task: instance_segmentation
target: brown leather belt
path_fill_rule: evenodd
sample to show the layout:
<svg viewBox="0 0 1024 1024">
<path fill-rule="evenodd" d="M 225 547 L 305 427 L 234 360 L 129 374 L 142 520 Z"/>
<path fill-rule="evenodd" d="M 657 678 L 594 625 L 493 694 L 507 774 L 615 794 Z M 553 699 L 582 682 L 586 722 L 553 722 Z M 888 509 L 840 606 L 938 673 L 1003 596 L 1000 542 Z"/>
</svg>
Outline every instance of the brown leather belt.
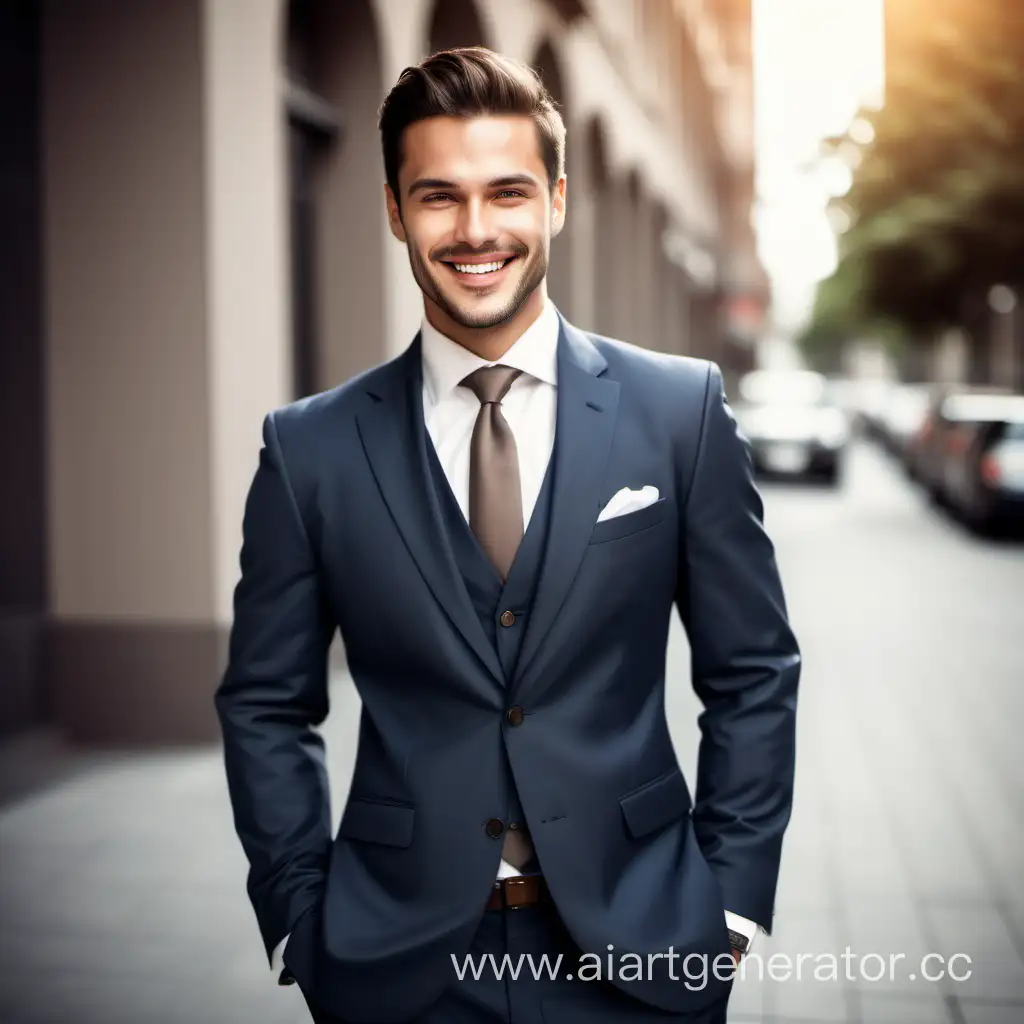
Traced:
<svg viewBox="0 0 1024 1024">
<path fill-rule="evenodd" d="M 522 876 L 513 876 L 495 881 L 486 906 L 487 910 L 514 909 L 538 904 L 549 901 L 547 885 L 542 875 L 526 875 Z"/>
</svg>

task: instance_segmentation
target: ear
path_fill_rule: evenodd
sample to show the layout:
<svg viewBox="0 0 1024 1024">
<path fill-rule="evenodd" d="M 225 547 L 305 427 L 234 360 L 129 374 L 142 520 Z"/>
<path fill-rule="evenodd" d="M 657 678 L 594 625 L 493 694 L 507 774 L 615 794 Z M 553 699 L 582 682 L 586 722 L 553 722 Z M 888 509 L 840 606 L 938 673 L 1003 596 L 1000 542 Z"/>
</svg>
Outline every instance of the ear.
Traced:
<svg viewBox="0 0 1024 1024">
<path fill-rule="evenodd" d="M 566 212 L 567 177 L 563 174 L 554 185 L 552 200 L 552 215 L 551 234 L 552 238 L 558 235 L 564 227 Z"/>
<path fill-rule="evenodd" d="M 404 244 L 406 241 L 406 235 L 398 204 L 393 192 L 388 184 L 385 184 L 385 199 L 389 225 L 391 232 L 396 239 Z"/>
</svg>

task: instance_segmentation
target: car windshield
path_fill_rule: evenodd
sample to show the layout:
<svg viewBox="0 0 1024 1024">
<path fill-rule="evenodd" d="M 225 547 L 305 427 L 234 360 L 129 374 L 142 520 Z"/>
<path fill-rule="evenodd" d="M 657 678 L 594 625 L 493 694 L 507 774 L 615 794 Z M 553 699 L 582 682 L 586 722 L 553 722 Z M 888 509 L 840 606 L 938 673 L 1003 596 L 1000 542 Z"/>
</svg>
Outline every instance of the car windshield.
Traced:
<svg viewBox="0 0 1024 1024">
<path fill-rule="evenodd" d="M 956 394 L 948 397 L 943 404 L 942 417 L 951 422 L 993 422 L 1004 420 L 1018 422 L 1024 418 L 1024 396 L 991 394 Z"/>
</svg>

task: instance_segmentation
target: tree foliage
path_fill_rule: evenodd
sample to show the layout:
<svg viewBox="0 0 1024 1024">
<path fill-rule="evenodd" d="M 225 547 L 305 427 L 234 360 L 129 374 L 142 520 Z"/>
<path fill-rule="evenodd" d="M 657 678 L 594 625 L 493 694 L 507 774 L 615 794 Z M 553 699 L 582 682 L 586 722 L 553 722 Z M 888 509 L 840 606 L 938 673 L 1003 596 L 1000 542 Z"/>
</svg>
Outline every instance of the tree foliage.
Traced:
<svg viewBox="0 0 1024 1024">
<path fill-rule="evenodd" d="M 885 104 L 879 109 L 862 109 L 847 135 L 825 141 L 826 152 L 854 164 L 851 189 L 833 205 L 848 225 L 839 238 L 839 262 L 833 275 L 820 283 L 811 322 L 803 340 L 809 350 L 865 328 L 911 337 L 968 321 L 979 300 L 994 283 L 1020 283 L 1024 269 L 1024 1 L 1010 0 L 888 0 L 893 5 L 916 8 L 921 16 L 891 34 Z"/>
</svg>

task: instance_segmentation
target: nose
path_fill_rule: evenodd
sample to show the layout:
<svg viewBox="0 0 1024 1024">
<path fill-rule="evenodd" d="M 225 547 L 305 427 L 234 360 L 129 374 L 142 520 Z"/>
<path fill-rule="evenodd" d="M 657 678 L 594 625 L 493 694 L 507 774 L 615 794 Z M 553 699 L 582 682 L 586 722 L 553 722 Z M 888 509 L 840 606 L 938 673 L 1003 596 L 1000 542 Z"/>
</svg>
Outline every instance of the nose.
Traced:
<svg viewBox="0 0 1024 1024">
<path fill-rule="evenodd" d="M 471 197 L 461 205 L 457 226 L 458 240 L 474 248 L 480 248 L 491 238 L 487 215 L 486 204 L 476 197 Z"/>
</svg>

